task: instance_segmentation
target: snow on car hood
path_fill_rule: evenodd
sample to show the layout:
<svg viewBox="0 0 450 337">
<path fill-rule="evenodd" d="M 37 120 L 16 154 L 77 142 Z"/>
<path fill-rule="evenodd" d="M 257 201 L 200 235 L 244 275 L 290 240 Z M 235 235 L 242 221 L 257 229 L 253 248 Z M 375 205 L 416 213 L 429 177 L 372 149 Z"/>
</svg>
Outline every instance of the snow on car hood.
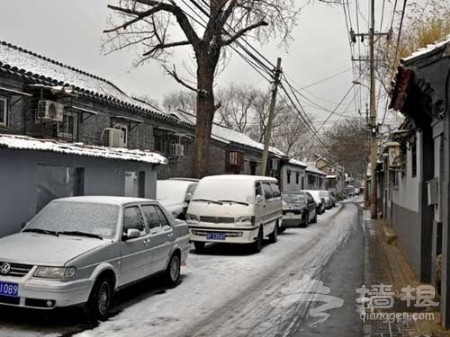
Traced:
<svg viewBox="0 0 450 337">
<path fill-rule="evenodd" d="M 72 259 L 86 252 L 111 242 L 112 241 L 80 237 L 60 235 L 59 237 L 34 233 L 18 233 L 0 239 L 0 261 L 24 264 L 58 266 L 62 266 Z"/>
</svg>

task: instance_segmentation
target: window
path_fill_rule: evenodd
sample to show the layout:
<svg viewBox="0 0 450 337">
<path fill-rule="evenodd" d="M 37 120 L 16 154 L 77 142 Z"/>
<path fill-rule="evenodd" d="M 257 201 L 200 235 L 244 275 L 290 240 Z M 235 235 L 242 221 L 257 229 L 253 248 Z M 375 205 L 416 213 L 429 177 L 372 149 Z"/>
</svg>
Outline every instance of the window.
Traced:
<svg viewBox="0 0 450 337">
<path fill-rule="evenodd" d="M 316 177 L 315 176 L 310 174 L 309 176 L 308 174 L 308 183 L 310 186 L 314 185 L 316 181 Z"/>
<path fill-rule="evenodd" d="M 398 173 L 399 172 L 395 171 L 390 170 L 390 186 L 394 187 L 398 187 Z"/>
<path fill-rule="evenodd" d="M 270 184 L 270 185 L 273 192 L 273 197 L 276 198 L 281 196 L 281 193 L 279 188 L 277 184 L 273 183 Z"/>
<path fill-rule="evenodd" d="M 63 121 L 57 124 L 57 133 L 58 137 L 72 140 L 76 140 L 77 138 L 77 114 L 68 112 L 64 112 L 63 117 Z"/>
<path fill-rule="evenodd" d="M 150 230 L 156 230 L 161 229 L 161 222 L 157 212 L 156 206 L 152 205 L 146 205 L 142 207 L 144 214 L 147 220 L 148 226 Z"/>
<path fill-rule="evenodd" d="M 291 172 L 289 169 L 287 172 L 287 184 L 290 184 L 291 178 Z"/>
<path fill-rule="evenodd" d="M 115 123 L 113 127 L 122 131 L 123 131 L 124 135 L 124 146 L 127 147 L 128 139 L 128 125 L 119 123 Z"/>
<path fill-rule="evenodd" d="M 170 222 L 167 219 L 165 215 L 158 206 L 157 208 L 156 206 L 156 210 L 158 214 L 161 224 L 161 225 L 163 228 L 169 226 L 170 226 Z"/>
<path fill-rule="evenodd" d="M 123 221 L 123 233 L 125 233 L 130 229 L 136 229 L 140 231 L 140 232 L 144 232 L 145 230 L 145 226 L 143 218 L 141 213 L 138 207 L 136 206 L 131 206 L 133 207 L 129 207 L 125 208 L 124 212 Z"/>
<path fill-rule="evenodd" d="M 264 191 L 264 195 L 266 200 L 268 199 L 272 199 L 273 197 L 273 193 L 269 183 L 264 182 L 262 185 Z"/>
<path fill-rule="evenodd" d="M 411 144 L 411 166 L 412 164 L 411 171 L 412 177 L 416 177 L 417 175 L 417 148 L 415 140 L 414 143 Z"/>
<path fill-rule="evenodd" d="M 260 182 L 256 183 L 255 192 L 255 196 L 259 195 L 262 196 L 263 196 L 262 188 L 260 183 L 258 183 Z"/>
<path fill-rule="evenodd" d="M 8 104 L 7 98 L 3 97 L 0 97 L 0 126 L 5 126 L 6 128 L 8 121 Z"/>
<path fill-rule="evenodd" d="M 296 182 L 297 186 L 299 183 L 299 179 L 300 173 L 298 172 L 296 172 Z"/>
</svg>

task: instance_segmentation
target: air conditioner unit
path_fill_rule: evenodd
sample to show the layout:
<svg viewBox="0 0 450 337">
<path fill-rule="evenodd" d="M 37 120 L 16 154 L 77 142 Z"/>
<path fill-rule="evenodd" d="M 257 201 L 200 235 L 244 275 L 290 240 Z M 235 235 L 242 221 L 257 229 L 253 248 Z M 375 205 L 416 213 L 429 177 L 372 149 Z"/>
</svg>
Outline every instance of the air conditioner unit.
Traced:
<svg viewBox="0 0 450 337">
<path fill-rule="evenodd" d="M 104 146 L 115 147 L 125 147 L 124 131 L 114 128 L 105 128 L 102 134 L 102 142 Z"/>
<path fill-rule="evenodd" d="M 64 114 L 64 105 L 60 103 L 49 100 L 39 100 L 36 115 L 36 123 L 51 122 L 62 122 Z"/>
<path fill-rule="evenodd" d="M 184 146 L 183 144 L 175 143 L 170 145 L 170 154 L 177 157 L 183 157 L 184 155 Z"/>
</svg>

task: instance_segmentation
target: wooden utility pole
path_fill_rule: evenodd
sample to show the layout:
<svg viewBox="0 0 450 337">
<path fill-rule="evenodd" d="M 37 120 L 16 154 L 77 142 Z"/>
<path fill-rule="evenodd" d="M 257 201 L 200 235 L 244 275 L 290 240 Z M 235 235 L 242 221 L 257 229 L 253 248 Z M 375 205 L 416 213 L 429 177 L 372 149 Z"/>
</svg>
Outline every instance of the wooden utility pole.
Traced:
<svg viewBox="0 0 450 337">
<path fill-rule="evenodd" d="M 371 219 L 377 219 L 377 178 L 376 173 L 377 157 L 377 115 L 375 99 L 376 90 L 375 83 L 375 56 L 374 52 L 375 36 L 375 0 L 371 0 L 371 26 L 369 35 L 370 51 L 370 117 L 369 126 L 371 138 L 371 209 Z"/>
<path fill-rule="evenodd" d="M 275 78 L 272 89 L 272 96 L 269 110 L 268 123 L 265 131 L 264 142 L 264 148 L 262 156 L 262 161 L 260 171 L 260 175 L 265 176 L 267 167 L 269 147 L 270 145 L 271 133 L 273 125 L 273 120 L 275 112 L 276 104 L 276 100 L 279 83 L 280 85 L 281 67 L 281 58 L 278 58 L 277 62 L 277 66 L 275 70 Z"/>
</svg>

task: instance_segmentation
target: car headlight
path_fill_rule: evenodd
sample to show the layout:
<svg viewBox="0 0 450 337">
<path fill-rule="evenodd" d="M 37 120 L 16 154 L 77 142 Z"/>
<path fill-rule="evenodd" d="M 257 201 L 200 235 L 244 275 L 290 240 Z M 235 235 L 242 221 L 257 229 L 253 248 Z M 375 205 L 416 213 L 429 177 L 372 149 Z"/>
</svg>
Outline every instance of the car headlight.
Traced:
<svg viewBox="0 0 450 337">
<path fill-rule="evenodd" d="M 38 266 L 34 274 L 35 277 L 43 278 L 56 279 L 68 279 L 74 277 L 76 273 L 76 268 L 74 267 L 54 267 L 42 266 Z"/>
<path fill-rule="evenodd" d="M 252 216 L 243 216 L 235 218 L 235 223 L 237 224 L 241 224 L 243 225 L 248 224 L 253 225 L 254 219 Z"/>
<path fill-rule="evenodd" d="M 200 222 L 200 217 L 198 215 L 192 214 L 186 214 L 186 221 L 189 223 L 196 223 Z"/>
</svg>

